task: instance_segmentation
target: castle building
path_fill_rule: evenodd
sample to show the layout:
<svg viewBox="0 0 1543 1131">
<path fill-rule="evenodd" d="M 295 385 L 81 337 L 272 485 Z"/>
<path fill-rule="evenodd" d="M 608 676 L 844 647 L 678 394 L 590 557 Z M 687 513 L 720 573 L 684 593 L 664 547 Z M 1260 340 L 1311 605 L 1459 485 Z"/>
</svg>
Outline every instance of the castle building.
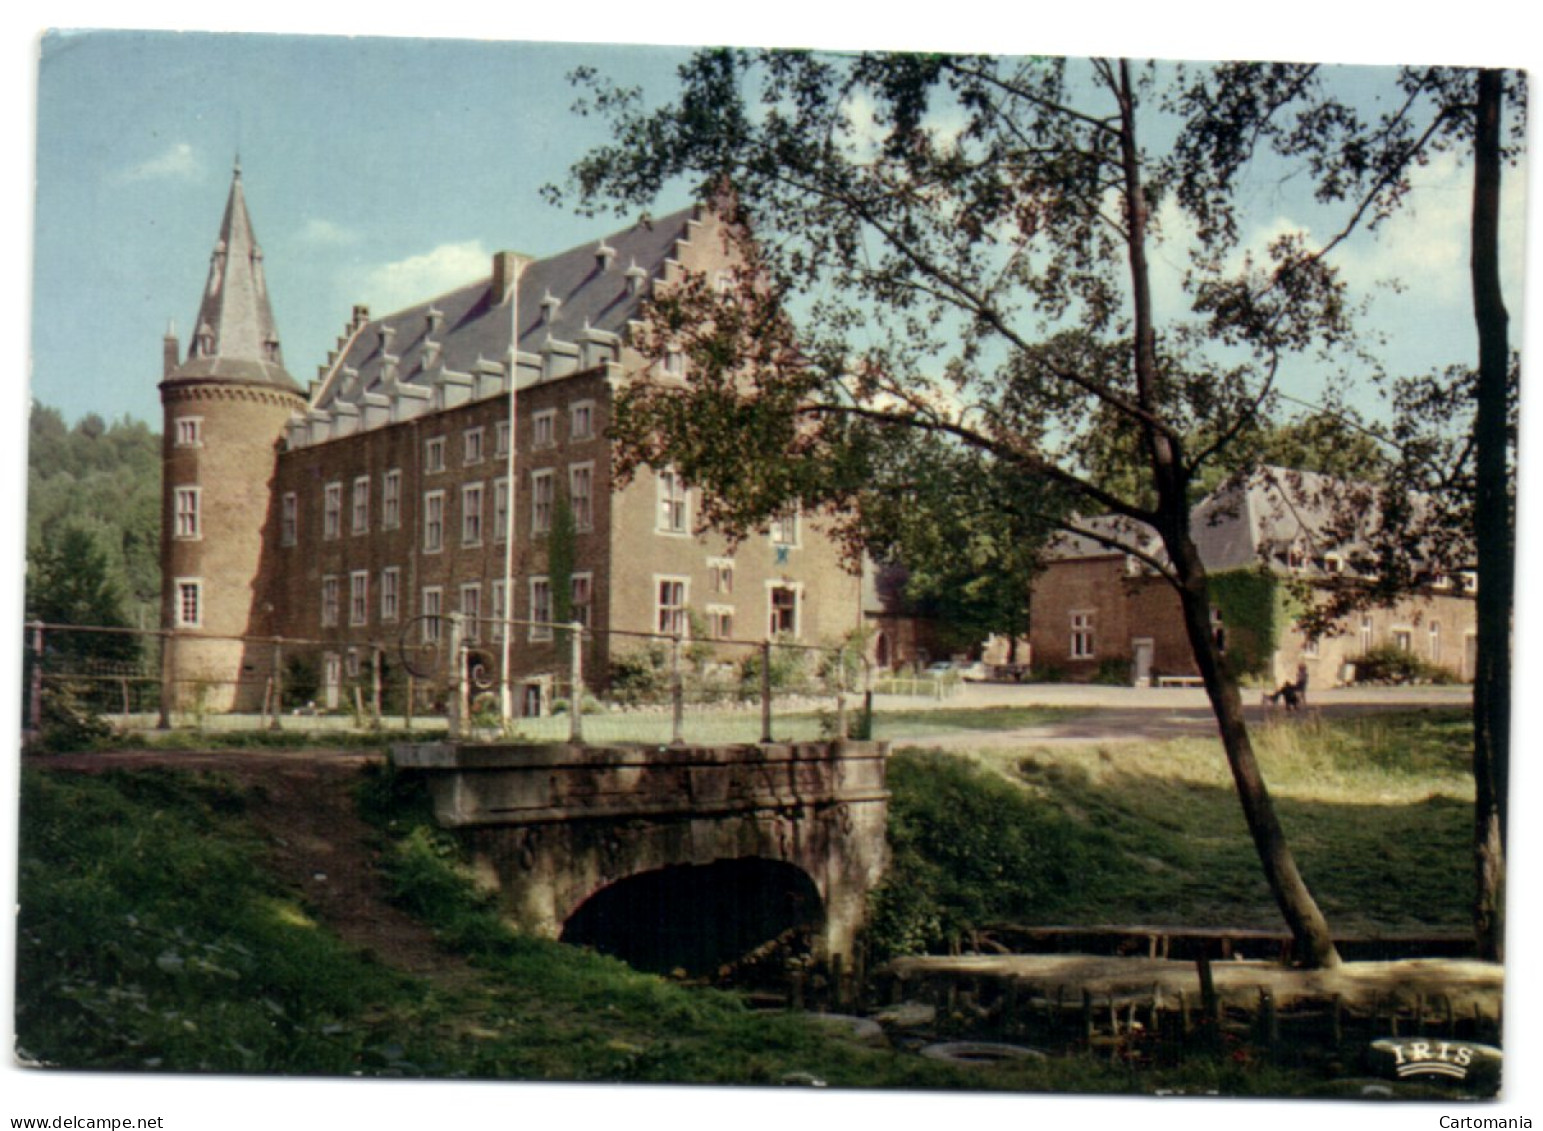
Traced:
<svg viewBox="0 0 1543 1131">
<path fill-rule="evenodd" d="M 623 485 L 615 476 L 607 428 L 618 391 L 643 374 L 662 380 L 691 380 L 684 358 L 647 359 L 630 344 L 644 305 L 655 288 L 728 270 L 734 261 L 715 216 L 702 207 L 676 212 L 540 261 L 498 251 L 485 278 L 380 318 L 357 306 L 330 356 L 306 391 L 285 370 L 239 170 L 235 173 L 187 358 L 169 334 L 164 350 L 163 616 L 181 700 L 195 687 L 213 709 L 256 710 L 269 700 L 298 656 L 315 665 L 319 699 L 336 706 L 343 688 L 440 642 L 446 614 L 462 613 L 466 637 L 516 713 L 543 710 L 566 659 L 550 625 L 558 611 L 594 630 L 586 649 L 587 687 L 599 687 L 613 659 L 640 641 L 622 634 L 702 634 L 720 640 L 787 639 L 809 644 L 835 643 L 860 624 L 859 582 L 813 516 L 791 514 L 738 545 L 698 526 L 699 492 L 670 469 L 642 469 Z"/>
</svg>

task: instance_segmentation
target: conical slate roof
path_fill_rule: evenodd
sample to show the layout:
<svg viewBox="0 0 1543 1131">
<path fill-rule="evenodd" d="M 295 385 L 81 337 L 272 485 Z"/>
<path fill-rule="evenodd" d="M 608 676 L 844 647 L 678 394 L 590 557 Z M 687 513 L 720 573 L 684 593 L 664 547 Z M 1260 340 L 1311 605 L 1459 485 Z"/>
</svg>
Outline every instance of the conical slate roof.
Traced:
<svg viewBox="0 0 1543 1131">
<path fill-rule="evenodd" d="M 239 164 L 233 174 L 232 185 L 186 359 L 166 380 L 209 380 L 268 385 L 298 393 L 301 387 L 284 367 L 277 328 L 267 294 L 262 254 L 247 211 Z"/>
</svg>

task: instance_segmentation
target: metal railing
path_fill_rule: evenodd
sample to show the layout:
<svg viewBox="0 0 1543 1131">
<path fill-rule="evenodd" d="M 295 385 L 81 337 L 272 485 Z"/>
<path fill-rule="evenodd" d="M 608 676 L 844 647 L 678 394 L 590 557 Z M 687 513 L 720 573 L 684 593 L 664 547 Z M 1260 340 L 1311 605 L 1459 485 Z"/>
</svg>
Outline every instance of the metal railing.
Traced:
<svg viewBox="0 0 1543 1131">
<path fill-rule="evenodd" d="M 25 725 L 29 741 L 44 731 L 51 708 L 94 715 L 121 729 L 391 730 L 441 725 L 456 737 L 537 742 L 723 744 L 864 737 L 873 672 L 856 643 L 833 648 L 790 640 L 700 639 L 687 634 L 597 629 L 578 623 L 485 618 L 452 613 L 410 619 L 391 638 L 295 638 L 31 623 L 26 626 Z"/>
</svg>

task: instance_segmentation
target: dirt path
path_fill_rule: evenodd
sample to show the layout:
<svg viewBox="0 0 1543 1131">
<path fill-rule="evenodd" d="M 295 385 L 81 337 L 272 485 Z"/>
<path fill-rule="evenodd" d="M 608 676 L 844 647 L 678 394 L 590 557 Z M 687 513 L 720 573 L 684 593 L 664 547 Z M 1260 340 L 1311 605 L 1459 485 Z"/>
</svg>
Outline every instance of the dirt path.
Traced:
<svg viewBox="0 0 1543 1131">
<path fill-rule="evenodd" d="M 247 814 L 268 845 L 268 860 L 280 881 L 296 893 L 305 909 L 351 946 L 371 952 L 380 962 L 399 970 L 452 983 L 476 976 L 463 960 L 438 946 L 430 929 L 390 904 L 380 873 L 379 834 L 359 817 L 354 804 L 354 789 L 364 764 L 384 761 L 380 753 L 324 750 L 250 752 L 120 752 L 58 756 L 29 760 L 29 764 L 54 771 L 101 772 L 109 769 L 160 766 L 182 770 L 218 773 L 246 785 Z"/>
</svg>

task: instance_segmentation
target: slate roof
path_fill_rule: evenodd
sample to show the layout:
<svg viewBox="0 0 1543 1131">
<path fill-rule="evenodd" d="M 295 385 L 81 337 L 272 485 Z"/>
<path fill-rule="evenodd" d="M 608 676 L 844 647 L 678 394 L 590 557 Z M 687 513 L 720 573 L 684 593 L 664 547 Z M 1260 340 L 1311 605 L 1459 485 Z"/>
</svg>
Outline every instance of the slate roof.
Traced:
<svg viewBox="0 0 1543 1131">
<path fill-rule="evenodd" d="M 284 367 L 278 332 L 267 293 L 262 254 L 247 210 L 239 164 L 233 172 L 232 183 L 186 359 L 166 380 L 171 381 L 221 381 L 269 385 L 299 393 L 300 386 Z"/>
<path fill-rule="evenodd" d="M 1286 565 L 1293 553 L 1306 564 L 1330 554 L 1349 555 L 1353 546 L 1330 539 L 1334 501 L 1346 485 L 1321 474 L 1264 466 L 1237 482 L 1222 486 L 1191 510 L 1191 534 L 1206 570 L 1213 573 L 1265 564 Z M 1153 529 L 1126 518 L 1103 516 L 1084 520 L 1078 525 L 1165 560 L 1160 541 Z M 1118 555 L 1120 551 L 1083 535 L 1060 535 L 1050 553 L 1052 561 Z"/>
<path fill-rule="evenodd" d="M 344 403 L 360 403 L 367 393 L 380 392 L 392 376 L 397 384 L 429 387 L 438 370 L 473 373 L 479 361 L 504 363 L 514 335 L 512 312 L 518 311 L 520 352 L 538 354 L 547 340 L 578 344 L 589 330 L 621 336 L 649 292 L 648 282 L 662 275 L 679 239 L 687 238 L 696 211 L 690 207 L 583 244 L 551 257 L 528 263 L 519 279 L 517 303 L 497 303 L 493 294 L 494 272 L 462 287 L 368 322 L 351 339 L 310 406 L 323 411 Z M 609 266 L 601 267 L 600 249 L 610 248 Z M 629 287 L 629 275 L 641 284 Z M 431 327 L 431 314 L 436 315 L 437 327 Z"/>
</svg>

